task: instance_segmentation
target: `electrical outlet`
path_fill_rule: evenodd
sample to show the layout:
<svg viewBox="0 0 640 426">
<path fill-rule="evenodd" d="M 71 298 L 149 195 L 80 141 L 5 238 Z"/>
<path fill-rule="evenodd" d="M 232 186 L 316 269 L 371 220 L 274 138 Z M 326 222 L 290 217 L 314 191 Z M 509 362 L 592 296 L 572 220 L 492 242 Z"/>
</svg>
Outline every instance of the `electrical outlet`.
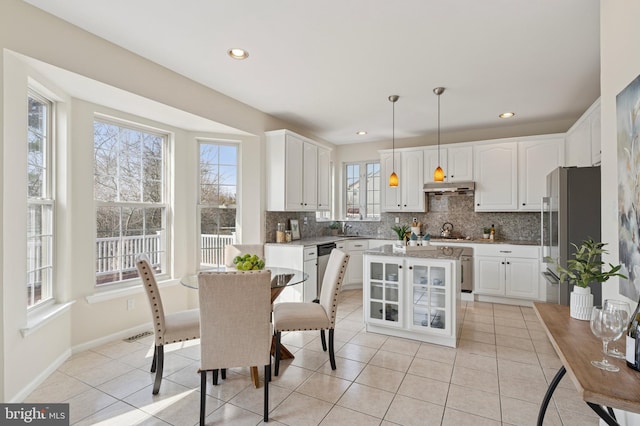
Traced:
<svg viewBox="0 0 640 426">
<path fill-rule="evenodd" d="M 304 216 L 303 220 L 303 224 L 306 225 L 308 225 L 308 219 L 310 219 L 306 216 Z"/>
<path fill-rule="evenodd" d="M 399 217 L 395 217 L 395 223 L 398 224 L 399 224 Z"/>
<path fill-rule="evenodd" d="M 412 220 L 413 223 L 417 222 L 417 217 L 413 217 Z"/>
<path fill-rule="evenodd" d="M 133 310 L 135 307 L 135 299 L 128 299 L 127 302 L 127 310 Z"/>
</svg>

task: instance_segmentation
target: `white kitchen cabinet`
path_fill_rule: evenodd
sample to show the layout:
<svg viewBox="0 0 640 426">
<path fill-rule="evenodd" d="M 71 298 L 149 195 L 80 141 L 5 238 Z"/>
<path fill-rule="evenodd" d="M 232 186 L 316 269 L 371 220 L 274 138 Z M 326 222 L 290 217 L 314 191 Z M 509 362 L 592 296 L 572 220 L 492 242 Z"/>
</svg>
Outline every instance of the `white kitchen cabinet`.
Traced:
<svg viewBox="0 0 640 426">
<path fill-rule="evenodd" d="M 372 254 L 370 250 L 364 256 L 364 274 L 363 305 L 366 331 L 445 345 L 455 347 L 462 317 L 458 314 L 460 287 L 459 277 L 456 273 L 459 261 L 406 256 L 395 256 Z"/>
<path fill-rule="evenodd" d="M 517 143 L 512 142 L 506 142 L 474 146 L 473 150 L 475 183 L 475 211 L 513 211 L 518 209 L 518 168 Z"/>
<path fill-rule="evenodd" d="M 303 251 L 303 260 L 304 258 L 303 271 L 309 276 L 303 283 L 303 302 L 311 302 L 318 297 L 317 290 L 318 287 L 317 280 L 318 257 L 317 246 L 312 246 L 308 247 L 305 247 Z"/>
<path fill-rule="evenodd" d="M 440 148 L 440 165 L 445 174 L 445 182 L 450 182 L 473 181 L 473 146 L 460 146 L 462 147 Z M 438 165 L 438 149 L 429 147 L 424 150 L 424 173 L 425 183 L 429 183 L 434 182 L 433 178 L 433 174 Z"/>
<path fill-rule="evenodd" d="M 338 241 L 335 247 L 350 255 L 350 259 L 347 268 L 346 274 L 342 286 L 343 290 L 358 289 L 362 289 L 363 279 L 363 252 L 369 248 L 369 241 L 365 239 L 354 239 L 348 240 Z"/>
<path fill-rule="evenodd" d="M 441 262 L 430 260 L 407 259 L 407 288 L 410 293 L 411 301 L 408 305 L 408 329 L 419 332 L 441 333 L 450 336 L 452 327 L 453 299 L 450 294 L 455 288 L 450 281 L 451 273 L 451 262 Z"/>
<path fill-rule="evenodd" d="M 323 147 L 318 147 L 318 158 L 317 181 L 317 188 L 318 192 L 317 199 L 317 211 L 329 211 L 331 208 L 331 160 L 330 162 L 331 151 Z"/>
<path fill-rule="evenodd" d="M 266 153 L 267 183 L 267 210 L 272 211 L 316 211 L 318 207 L 318 194 L 319 188 L 318 179 L 319 149 L 327 150 L 311 140 L 287 130 L 276 130 L 278 131 L 265 132 L 267 145 Z M 322 190 L 327 191 L 324 180 L 327 176 L 323 176 Z M 325 154 L 323 150 L 321 160 L 326 161 Z M 321 197 L 325 203 L 326 194 L 322 193 Z M 323 206 L 322 210 L 329 209 Z"/>
<path fill-rule="evenodd" d="M 597 99 L 566 133 L 565 138 L 565 166 L 571 166 L 584 167 L 599 164 L 601 157 L 601 114 L 600 99 Z"/>
<path fill-rule="evenodd" d="M 539 267 L 540 263 L 539 250 L 538 246 L 520 246 L 500 244 L 488 246 L 477 245 L 474 254 L 474 294 L 481 295 L 533 300 L 540 299 L 540 280 Z"/>
<path fill-rule="evenodd" d="M 449 182 L 473 181 L 473 146 L 463 146 L 461 147 L 453 147 L 447 148 L 447 169 L 444 170 Z"/>
<path fill-rule="evenodd" d="M 424 175 L 424 161 L 422 149 L 414 150 L 396 150 L 395 155 L 391 152 L 385 152 L 381 153 L 381 181 L 383 200 L 383 211 L 425 212 L 425 196 L 423 191 Z M 398 187 L 390 187 L 387 180 L 393 171 L 398 175 L 399 183 Z"/>
<path fill-rule="evenodd" d="M 546 177 L 549 172 L 563 164 L 564 144 L 564 140 L 563 135 L 551 135 L 542 139 L 531 139 L 523 140 L 518 142 L 518 210 L 540 212 L 542 205 L 542 199 L 546 194 Z"/>
<path fill-rule="evenodd" d="M 601 163 L 601 111 L 600 100 L 598 99 L 595 103 L 590 115 L 590 122 L 591 150 L 591 164 L 596 165 Z"/>
<path fill-rule="evenodd" d="M 308 274 L 308 279 L 299 284 L 288 286 L 284 289 L 278 297 L 275 302 L 310 302 L 317 298 L 317 245 L 307 246 L 270 243 L 264 245 L 265 253 L 265 263 L 270 266 L 277 266 L 301 270 Z"/>
<path fill-rule="evenodd" d="M 374 257 L 367 261 L 365 275 L 367 284 L 364 293 L 365 322 L 398 328 L 404 326 L 403 321 L 402 301 L 403 297 L 403 260 L 399 258 Z"/>
</svg>

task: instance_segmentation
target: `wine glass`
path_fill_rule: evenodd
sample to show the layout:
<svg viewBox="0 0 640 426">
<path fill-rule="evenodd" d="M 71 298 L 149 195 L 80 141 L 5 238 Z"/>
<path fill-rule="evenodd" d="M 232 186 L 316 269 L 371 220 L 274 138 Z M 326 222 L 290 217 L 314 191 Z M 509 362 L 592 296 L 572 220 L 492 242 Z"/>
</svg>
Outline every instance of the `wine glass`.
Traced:
<svg viewBox="0 0 640 426">
<path fill-rule="evenodd" d="M 610 364 L 606 358 L 608 343 L 617 336 L 621 335 L 623 324 L 621 317 L 618 311 L 610 309 L 606 310 L 601 307 L 595 306 L 592 310 L 590 323 L 591 329 L 594 335 L 602 340 L 603 350 L 603 357 L 602 361 L 591 361 L 592 365 L 598 368 L 608 371 L 615 372 L 619 371 L 619 367 Z"/>
<path fill-rule="evenodd" d="M 614 309 L 619 311 L 623 324 L 623 328 L 621 334 L 613 339 L 615 341 L 619 339 L 624 332 L 624 327 L 628 324 L 630 316 L 630 307 L 627 302 L 613 299 L 606 299 L 603 304 L 603 309 Z M 625 359 L 625 353 L 622 352 L 615 347 L 608 351 L 608 355 L 615 358 L 621 359 Z"/>
</svg>

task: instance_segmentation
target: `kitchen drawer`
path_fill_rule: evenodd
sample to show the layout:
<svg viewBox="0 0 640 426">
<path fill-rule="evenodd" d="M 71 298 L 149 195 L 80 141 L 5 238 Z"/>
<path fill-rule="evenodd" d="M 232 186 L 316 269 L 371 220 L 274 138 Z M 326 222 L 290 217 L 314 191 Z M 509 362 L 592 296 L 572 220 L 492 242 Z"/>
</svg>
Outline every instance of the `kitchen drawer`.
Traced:
<svg viewBox="0 0 640 426">
<path fill-rule="evenodd" d="M 508 257 L 530 258 L 539 259 L 539 252 L 540 248 L 538 246 L 522 245 L 498 244 L 477 244 L 474 251 L 474 256 L 485 256 Z"/>
<path fill-rule="evenodd" d="M 362 239 L 363 240 L 357 239 L 355 240 L 350 240 L 346 241 L 346 250 L 350 252 L 353 251 L 360 251 L 367 250 L 369 246 L 368 244 L 368 240 Z"/>
<path fill-rule="evenodd" d="M 309 246 L 311 247 L 306 247 L 304 248 L 303 261 L 314 260 L 312 259 L 317 259 L 317 246 Z"/>
</svg>

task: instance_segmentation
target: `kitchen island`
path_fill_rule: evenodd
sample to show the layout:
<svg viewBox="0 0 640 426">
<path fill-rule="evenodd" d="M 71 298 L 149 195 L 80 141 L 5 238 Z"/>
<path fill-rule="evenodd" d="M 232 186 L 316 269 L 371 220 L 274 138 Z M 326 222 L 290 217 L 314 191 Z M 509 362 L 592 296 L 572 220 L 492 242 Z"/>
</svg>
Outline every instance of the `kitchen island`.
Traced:
<svg viewBox="0 0 640 426">
<path fill-rule="evenodd" d="M 379 248 L 365 251 L 364 261 L 363 305 L 366 331 L 449 346 L 456 348 L 462 322 L 460 299 L 461 276 L 460 265 L 461 248 L 436 246 L 410 247 L 399 249 L 391 245 L 385 245 Z"/>
</svg>

